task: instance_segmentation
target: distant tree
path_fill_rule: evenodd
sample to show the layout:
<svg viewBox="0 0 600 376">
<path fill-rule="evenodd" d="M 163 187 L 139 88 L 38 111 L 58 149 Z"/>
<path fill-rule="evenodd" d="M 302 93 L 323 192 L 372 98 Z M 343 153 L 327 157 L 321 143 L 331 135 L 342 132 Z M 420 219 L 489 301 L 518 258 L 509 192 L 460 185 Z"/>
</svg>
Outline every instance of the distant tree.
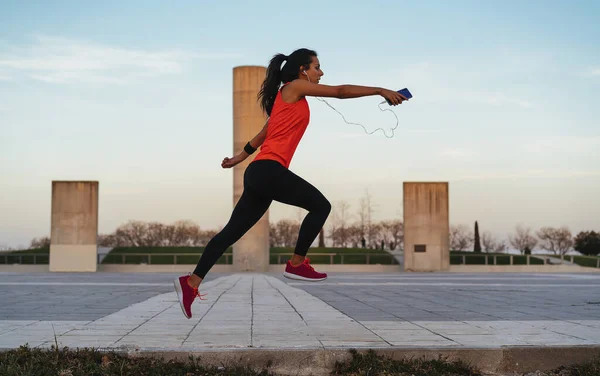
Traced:
<svg viewBox="0 0 600 376">
<path fill-rule="evenodd" d="M 45 237 L 33 238 L 30 244 L 30 249 L 43 248 L 49 248 L 50 246 L 50 237 L 46 236 Z"/>
<path fill-rule="evenodd" d="M 300 225 L 297 221 L 288 219 L 283 219 L 270 225 L 270 237 L 272 238 L 271 245 L 278 247 L 293 247 L 296 243 Z"/>
<path fill-rule="evenodd" d="M 475 220 L 474 237 L 474 253 L 481 253 L 481 246 L 479 234 L 478 222 L 476 221 Z"/>
<path fill-rule="evenodd" d="M 503 240 L 499 240 L 495 243 L 495 247 L 493 251 L 495 253 L 504 253 L 507 249 L 508 247 L 505 241 Z"/>
<path fill-rule="evenodd" d="M 146 246 L 146 237 L 148 226 L 148 224 L 144 222 L 131 220 L 120 226 L 116 229 L 115 233 L 117 240 L 118 245 L 121 246 L 137 247 Z"/>
<path fill-rule="evenodd" d="M 199 245 L 203 238 L 201 228 L 196 224 L 189 220 L 180 220 L 164 227 L 164 237 L 163 244 L 177 246 L 192 246 Z"/>
<path fill-rule="evenodd" d="M 527 251 L 532 252 L 537 244 L 538 240 L 533 234 L 531 228 L 518 225 L 516 228 L 516 233 L 514 236 L 510 236 L 509 239 L 510 243 L 513 247 L 521 252 L 521 254 L 525 254 L 526 249 Z"/>
<path fill-rule="evenodd" d="M 280 242 L 278 237 L 277 228 L 274 223 L 269 223 L 269 247 L 276 247 L 280 246 Z"/>
<path fill-rule="evenodd" d="M 325 247 L 325 243 L 324 230 L 322 227 L 319 234 L 319 247 L 321 247 L 321 248 Z"/>
<path fill-rule="evenodd" d="M 112 234 L 98 234 L 97 241 L 98 246 L 105 247 L 116 247 L 117 245 L 117 240 L 115 235 L 114 233 Z"/>
<path fill-rule="evenodd" d="M 449 235 L 450 237 L 449 241 L 451 250 L 458 251 L 466 251 L 472 244 L 473 234 L 469 230 L 467 226 L 463 225 L 454 225 L 450 227 L 450 231 Z"/>
<path fill-rule="evenodd" d="M 199 226 L 191 221 L 187 220 L 180 220 L 170 224 L 166 224 L 155 222 L 129 221 L 119 226 L 113 233 L 105 234 L 98 234 L 97 241 L 99 246 L 108 247 L 141 247 L 145 246 L 149 247 L 178 246 L 204 246 L 218 232 L 214 230 L 201 230 Z"/>
<path fill-rule="evenodd" d="M 353 226 L 349 226 L 346 230 L 347 239 L 348 243 L 352 245 L 353 248 L 358 248 L 362 241 L 362 234 L 360 226 L 356 225 L 351 225 Z"/>
<path fill-rule="evenodd" d="M 594 231 L 582 231 L 577 234 L 574 240 L 574 249 L 579 252 L 583 255 L 590 256 L 596 256 L 600 254 L 600 234 Z"/>
<path fill-rule="evenodd" d="M 364 243 L 363 248 L 367 248 L 367 244 L 370 248 L 371 243 L 375 241 L 374 236 L 374 230 L 372 222 L 372 218 L 374 211 L 374 206 L 372 201 L 372 197 L 367 188 L 364 196 L 360 199 L 359 203 L 360 207 L 358 213 L 360 229 L 361 229 L 361 234 L 364 239 Z"/>
<path fill-rule="evenodd" d="M 489 232 L 487 231 L 482 233 L 481 237 L 481 241 L 483 249 L 486 252 L 501 253 L 505 251 L 507 247 L 505 242 L 497 239 Z"/>
<path fill-rule="evenodd" d="M 541 247 L 554 253 L 554 254 L 563 255 L 567 253 L 572 248 L 574 243 L 570 230 L 565 226 L 559 228 L 545 227 L 541 228 L 537 233 L 537 237 L 539 238 Z"/>
<path fill-rule="evenodd" d="M 0 252 L 9 251 L 15 250 L 15 248 L 8 245 L 4 243 L 0 244 Z"/>
<path fill-rule="evenodd" d="M 371 222 L 369 229 L 370 244 L 369 248 L 376 249 L 380 248 L 381 241 L 387 238 L 386 230 L 385 232 L 382 222 Z"/>
<path fill-rule="evenodd" d="M 384 234 L 383 238 L 387 243 L 389 240 L 390 249 L 394 250 L 393 249 L 397 246 L 401 246 L 403 242 L 404 234 L 404 228 L 403 221 L 398 219 L 399 220 L 386 220 L 379 223 L 381 230 Z"/>
<path fill-rule="evenodd" d="M 329 238 L 331 239 L 333 246 L 346 247 L 349 240 L 348 225 L 351 215 L 349 212 L 350 206 L 347 201 L 342 200 L 334 203 L 331 218 L 330 234 Z"/>
<path fill-rule="evenodd" d="M 214 229 L 209 229 L 211 230 L 203 230 L 199 232 L 197 242 L 194 244 L 197 246 L 206 246 L 208 243 L 219 231 Z"/>
</svg>

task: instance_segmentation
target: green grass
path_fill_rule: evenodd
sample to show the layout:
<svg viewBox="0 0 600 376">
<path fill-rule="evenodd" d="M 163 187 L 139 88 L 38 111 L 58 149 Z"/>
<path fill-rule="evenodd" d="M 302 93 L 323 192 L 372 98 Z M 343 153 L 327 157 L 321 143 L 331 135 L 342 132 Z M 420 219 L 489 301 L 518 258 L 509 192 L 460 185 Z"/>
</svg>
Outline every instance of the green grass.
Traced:
<svg viewBox="0 0 600 376">
<path fill-rule="evenodd" d="M 592 267 L 596 268 L 597 266 L 598 260 L 600 256 L 573 256 L 573 262 L 578 265 L 586 267 Z M 572 256 L 565 256 L 565 261 L 570 261 L 571 257 Z M 548 255 L 548 256 L 560 259 L 560 256 L 554 255 Z"/>
<path fill-rule="evenodd" d="M 0 252 L 0 264 L 12 264 L 16 263 L 29 264 L 34 264 L 34 258 L 33 254 L 36 254 L 35 258 L 36 264 L 49 264 L 49 248 L 37 248 L 35 249 L 17 250 L 5 252 Z M 20 256 L 19 253 L 24 253 L 29 255 Z"/>
</svg>

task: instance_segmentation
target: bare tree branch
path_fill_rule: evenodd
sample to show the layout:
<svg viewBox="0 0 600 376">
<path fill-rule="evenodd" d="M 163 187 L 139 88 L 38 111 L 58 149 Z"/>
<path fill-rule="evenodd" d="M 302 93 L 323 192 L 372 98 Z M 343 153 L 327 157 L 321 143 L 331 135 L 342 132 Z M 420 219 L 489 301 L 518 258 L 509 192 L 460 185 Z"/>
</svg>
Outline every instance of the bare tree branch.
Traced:
<svg viewBox="0 0 600 376">
<path fill-rule="evenodd" d="M 465 251 L 472 246 L 473 239 L 473 234 L 469 227 L 461 224 L 462 225 L 456 225 L 450 226 L 450 237 L 449 241 L 451 250 L 458 251 Z"/>
<path fill-rule="evenodd" d="M 558 255 L 563 255 L 573 248 L 574 242 L 571 231 L 565 226 L 559 228 L 547 227 L 543 227 L 536 233 L 540 241 L 540 247 L 550 251 Z"/>
<path fill-rule="evenodd" d="M 510 244 L 521 252 L 521 254 L 525 254 L 527 251 L 532 252 L 538 243 L 538 239 L 533 235 L 532 229 L 528 227 L 524 227 L 521 225 L 516 225 L 516 234 L 513 236 L 509 236 Z"/>
<path fill-rule="evenodd" d="M 481 237 L 482 247 L 485 252 L 501 253 L 505 251 L 507 247 L 505 242 L 497 239 L 488 231 L 483 232 Z"/>
</svg>

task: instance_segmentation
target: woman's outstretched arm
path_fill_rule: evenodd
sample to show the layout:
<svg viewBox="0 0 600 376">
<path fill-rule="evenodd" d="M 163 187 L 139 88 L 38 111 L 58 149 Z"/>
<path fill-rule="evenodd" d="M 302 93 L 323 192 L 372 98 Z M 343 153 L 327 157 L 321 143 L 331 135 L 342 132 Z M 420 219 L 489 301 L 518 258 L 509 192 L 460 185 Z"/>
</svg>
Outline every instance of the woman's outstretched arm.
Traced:
<svg viewBox="0 0 600 376">
<path fill-rule="evenodd" d="M 379 87 L 373 87 L 347 84 L 334 86 L 312 83 L 305 80 L 298 79 L 290 83 L 287 88 L 291 94 L 297 98 L 306 96 L 331 97 L 341 99 L 356 98 L 368 96 L 380 95 L 392 103 L 392 105 L 396 105 L 407 99 L 396 91 L 386 89 Z"/>
</svg>

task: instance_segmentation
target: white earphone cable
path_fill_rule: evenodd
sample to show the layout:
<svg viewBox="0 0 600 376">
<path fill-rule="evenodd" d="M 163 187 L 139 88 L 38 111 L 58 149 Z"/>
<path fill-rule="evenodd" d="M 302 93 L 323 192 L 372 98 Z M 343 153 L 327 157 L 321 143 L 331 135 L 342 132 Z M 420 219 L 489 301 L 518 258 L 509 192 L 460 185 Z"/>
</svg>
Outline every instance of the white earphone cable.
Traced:
<svg viewBox="0 0 600 376">
<path fill-rule="evenodd" d="M 380 105 L 386 103 L 385 100 L 379 103 L 378 106 L 381 111 L 389 111 L 393 113 L 396 119 L 396 123 L 392 129 L 392 137 L 388 136 L 383 128 L 378 128 L 371 132 L 368 132 L 364 125 L 357 123 L 348 122 L 343 114 L 336 109 L 325 100 L 320 97 L 314 97 L 323 102 L 332 109 L 340 115 L 346 124 L 353 125 L 360 125 L 369 136 L 379 130 L 383 132 L 385 137 L 390 138 L 394 137 L 394 130 L 398 127 L 399 123 L 398 117 L 393 110 L 389 109 L 382 109 Z M 309 76 L 303 70 L 304 75 L 308 78 L 309 82 L 311 82 Z"/>
<path fill-rule="evenodd" d="M 316 98 L 324 103 L 340 115 L 346 124 L 353 125 L 357 125 L 361 126 L 368 135 L 370 135 L 380 130 L 384 133 L 385 137 L 390 138 L 394 137 L 394 130 L 399 126 L 399 121 L 397 116 L 393 110 L 389 109 L 382 109 L 380 105 L 387 102 L 385 100 L 377 105 L 381 111 L 389 111 L 393 113 L 396 119 L 395 127 L 391 128 L 392 132 L 392 136 L 388 136 L 383 128 L 378 128 L 373 131 L 368 132 L 364 125 L 358 123 L 348 122 L 342 113 L 336 109 L 325 100 L 319 97 L 314 97 Z"/>
</svg>

